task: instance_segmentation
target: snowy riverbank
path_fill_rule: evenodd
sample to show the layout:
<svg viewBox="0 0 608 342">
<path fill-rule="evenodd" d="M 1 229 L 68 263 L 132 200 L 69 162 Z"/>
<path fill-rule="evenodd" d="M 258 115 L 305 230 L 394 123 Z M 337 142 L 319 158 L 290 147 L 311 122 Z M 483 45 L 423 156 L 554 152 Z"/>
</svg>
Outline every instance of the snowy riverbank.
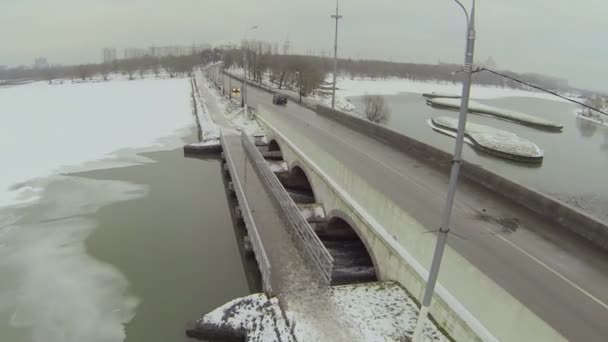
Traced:
<svg viewBox="0 0 608 342">
<path fill-rule="evenodd" d="M 370 342 L 399 341 L 410 338 L 416 323 L 418 312 L 417 306 L 401 287 L 392 282 L 383 282 L 331 287 L 331 302 L 343 312 L 343 317 L 358 334 L 361 341 Z M 255 294 L 242 298 L 236 299 L 203 316 L 191 325 L 187 331 L 189 336 L 199 338 L 222 338 L 243 339 L 249 342 L 282 341 L 304 342 L 304 335 L 296 323 L 292 322 L 283 315 L 281 307 L 275 298 L 269 298 L 263 294 Z M 433 324 L 427 321 L 424 331 L 426 341 L 433 342 L 450 341 Z"/>
</svg>

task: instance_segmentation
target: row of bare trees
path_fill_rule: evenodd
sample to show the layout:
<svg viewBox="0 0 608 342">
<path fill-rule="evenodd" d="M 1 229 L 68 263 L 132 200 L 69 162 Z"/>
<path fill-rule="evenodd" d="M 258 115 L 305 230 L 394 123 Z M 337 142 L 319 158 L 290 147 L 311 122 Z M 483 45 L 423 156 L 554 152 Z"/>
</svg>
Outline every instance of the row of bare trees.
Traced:
<svg viewBox="0 0 608 342">
<path fill-rule="evenodd" d="M 306 96 L 316 91 L 330 90 L 332 85 L 325 82 L 326 77 L 331 69 L 332 63 L 331 59 L 315 56 L 291 55 L 279 54 L 277 47 L 265 42 L 255 41 L 243 41 L 240 49 L 234 49 L 222 51 L 222 58 L 224 62 L 224 68 L 230 69 L 236 67 L 245 69 L 246 77 L 254 82 L 262 83 L 266 79 L 280 89 L 286 88 L 299 91 L 302 96 Z M 365 105 L 364 115 L 367 120 L 377 123 L 386 123 L 390 118 L 391 110 L 382 96 L 366 95 L 363 100 Z"/>
<path fill-rule="evenodd" d="M 25 79 L 34 80 L 46 80 L 50 82 L 56 79 L 75 79 L 86 80 L 98 76 L 107 81 L 111 73 L 120 73 L 126 75 L 131 79 L 151 73 L 158 76 L 164 73 L 171 77 L 176 77 L 182 75 L 189 74 L 192 70 L 194 66 L 212 60 L 214 55 L 216 60 L 220 58 L 212 52 L 200 54 L 183 56 L 155 57 L 147 56 L 136 58 L 116 60 L 108 63 L 90 64 L 84 64 L 73 66 L 53 66 L 48 68 L 38 69 L 20 67 L 0 71 L 0 79 L 7 80 Z"/>
<path fill-rule="evenodd" d="M 269 80 L 280 88 L 297 86 L 302 82 L 304 94 L 308 94 L 318 88 L 322 88 L 325 77 L 332 69 L 332 58 L 316 56 L 292 55 L 280 54 L 276 45 L 259 41 L 250 40 L 242 42 L 240 49 L 225 50 L 221 52 L 227 68 L 234 66 L 242 68 L 247 60 L 249 67 L 247 77 L 260 83 L 264 75 L 268 75 Z M 459 82 L 463 74 L 457 72 L 462 69 L 462 65 L 445 63 L 437 64 L 403 63 L 373 60 L 363 60 L 339 59 L 339 74 L 352 78 L 376 78 L 381 79 L 396 77 L 422 81 L 436 81 Z M 566 80 L 537 74 L 521 74 L 509 71 L 501 71 L 507 75 L 517 79 L 549 89 L 565 91 L 570 90 Z M 524 88 L 524 85 L 499 76 L 484 72 L 474 73 L 474 83 L 479 84 L 515 88 Z"/>
<path fill-rule="evenodd" d="M 111 73 L 120 73 L 128 75 L 129 79 L 134 79 L 137 74 L 141 77 L 148 73 L 152 73 L 158 77 L 164 72 L 170 77 L 175 77 L 190 73 L 195 65 L 201 64 L 202 60 L 200 55 L 189 55 L 185 56 L 171 56 L 162 58 L 147 56 L 136 58 L 117 60 L 109 63 L 78 65 L 76 68 L 78 78 L 84 80 L 95 75 L 100 75 L 106 81 Z"/>
<path fill-rule="evenodd" d="M 0 79 L 6 80 L 21 79 L 38 79 L 73 78 L 86 79 L 98 74 L 107 79 L 110 73 L 120 72 L 133 78 L 137 75 L 152 72 L 158 75 L 164 71 L 172 77 L 189 72 L 194 65 L 221 60 L 225 61 L 225 67 L 244 67 L 247 60 L 247 78 L 261 83 L 265 76 L 280 88 L 301 88 L 305 96 L 318 89 L 328 88 L 332 85 L 324 84 L 326 75 L 332 71 L 333 61 L 328 57 L 280 54 L 278 45 L 256 40 L 242 40 L 240 48 L 233 49 L 208 49 L 197 55 L 166 57 L 162 58 L 147 56 L 141 58 L 118 60 L 111 63 L 91 64 L 43 69 L 15 68 L 0 71 Z M 400 77 L 415 80 L 435 80 L 453 82 L 459 82 L 463 74 L 454 72 L 461 70 L 461 65 L 441 63 L 436 65 L 412 63 L 401 63 L 385 61 L 341 59 L 339 63 L 339 73 L 344 76 L 355 78 L 361 77 L 378 78 Z M 508 71 L 502 71 L 507 75 L 545 88 L 557 90 L 568 90 L 567 81 L 536 74 L 519 74 Z M 521 84 L 492 74 L 481 72 L 474 75 L 474 83 L 481 84 L 521 88 Z"/>
<path fill-rule="evenodd" d="M 274 84 L 280 89 L 290 89 L 300 91 L 304 97 L 323 87 L 327 75 L 330 70 L 330 64 L 328 60 L 319 57 L 294 55 L 283 55 L 279 54 L 277 45 L 264 42 L 251 40 L 247 41 L 243 40 L 239 49 L 230 49 L 221 51 L 224 67 L 229 69 L 234 67 L 246 69 L 246 77 L 255 82 L 262 83 L 264 79 Z"/>
</svg>

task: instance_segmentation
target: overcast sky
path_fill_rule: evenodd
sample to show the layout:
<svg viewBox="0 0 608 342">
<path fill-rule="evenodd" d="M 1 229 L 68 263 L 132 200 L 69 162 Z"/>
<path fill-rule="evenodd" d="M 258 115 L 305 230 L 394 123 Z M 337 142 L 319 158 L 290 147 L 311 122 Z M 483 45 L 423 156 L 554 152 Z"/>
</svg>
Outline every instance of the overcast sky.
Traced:
<svg viewBox="0 0 608 342">
<path fill-rule="evenodd" d="M 288 37 L 294 50 L 300 52 L 310 49 L 329 52 L 333 45 L 333 24 L 329 16 L 335 8 L 335 0 L 0 0 L 0 28 L 3 38 L 0 65 L 31 64 L 36 56 L 46 56 L 51 63 L 69 64 L 100 61 L 102 47 L 109 46 L 120 48 L 233 41 L 239 42 L 248 27 L 259 24 L 259 29 L 248 33 L 249 38 L 282 42 Z M 608 92 L 608 0 L 478 0 L 476 61 L 492 56 L 500 68 L 523 72 L 532 71 L 568 78 L 573 85 Z M 341 0 L 342 19 L 340 27 L 340 56 L 434 63 L 438 61 L 463 63 L 465 19 L 453 0 Z M 462 0 L 467 5 L 472 0 Z"/>
</svg>

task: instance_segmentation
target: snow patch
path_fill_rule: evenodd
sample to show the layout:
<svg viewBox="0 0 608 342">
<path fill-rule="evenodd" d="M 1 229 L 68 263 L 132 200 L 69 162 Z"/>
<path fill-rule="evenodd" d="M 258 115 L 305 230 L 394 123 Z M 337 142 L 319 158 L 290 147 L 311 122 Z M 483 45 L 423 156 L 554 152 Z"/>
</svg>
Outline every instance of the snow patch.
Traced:
<svg viewBox="0 0 608 342">
<path fill-rule="evenodd" d="M 322 221 L 326 219 L 325 211 L 322 205 L 317 203 L 309 204 L 301 203 L 297 203 L 298 208 L 304 218 L 309 222 L 314 221 Z"/>
<path fill-rule="evenodd" d="M 543 158 L 543 151 L 537 145 L 510 132 L 483 125 L 467 122 L 465 130 L 465 134 L 470 137 L 473 142 L 483 147 L 501 152 L 507 153 L 512 155 L 530 158 Z M 458 119 L 443 116 L 432 118 L 432 124 L 454 131 L 458 130 Z"/>
<path fill-rule="evenodd" d="M 241 107 L 239 102 L 233 99 L 228 99 L 221 95 L 216 87 L 210 85 L 209 81 L 204 77 L 201 70 L 197 70 L 195 73 L 200 87 L 204 87 L 212 96 L 221 112 L 220 114 L 225 116 L 231 125 L 239 131 L 243 131 L 247 134 L 253 136 L 262 134 L 263 131 L 254 118 L 255 109 L 251 108 L 244 109 L 246 108 Z"/>
<path fill-rule="evenodd" d="M 195 92 L 194 97 L 196 109 L 196 112 L 201 129 L 202 136 L 203 142 L 210 141 L 219 141 L 220 135 L 220 130 L 219 128 L 212 119 L 205 99 L 200 94 L 200 89 L 199 92 Z M 192 79 L 193 84 L 194 86 L 196 81 Z M 195 86 L 194 89 L 198 89 Z"/>
<path fill-rule="evenodd" d="M 265 294 L 257 293 L 249 296 L 235 299 L 221 306 L 199 319 L 198 323 L 202 324 L 207 323 L 216 325 L 220 327 L 226 327 L 238 331 L 244 331 L 253 322 L 256 317 L 262 313 L 262 307 L 268 303 L 268 298 Z"/>
<path fill-rule="evenodd" d="M 336 91 L 335 106 L 337 109 L 348 112 L 352 112 L 356 107 L 353 103 L 350 102 L 342 92 L 337 89 Z M 318 91 L 308 96 L 308 98 L 330 107 L 332 103 L 332 94 L 323 93 Z"/>
<path fill-rule="evenodd" d="M 28 203 L 36 199 L 35 193 L 20 185 L 30 180 L 64 172 L 103 167 L 115 167 L 117 155 L 124 149 L 164 150 L 176 147 L 183 143 L 176 133 L 192 127 L 192 120 L 189 96 L 189 85 L 186 79 L 158 80 L 147 79 L 138 82 L 122 81 L 74 84 L 50 85 L 45 82 L 37 82 L 19 86 L 0 89 L 0 100 L 2 104 L 3 132 L 0 136 L 0 162 L 2 169 L 0 180 L 0 206 Z M 119 166 L 142 162 L 146 159 L 121 160 Z"/>
<path fill-rule="evenodd" d="M 249 114 L 247 114 L 243 108 L 240 108 L 232 111 L 228 110 L 226 113 L 230 122 L 240 131 L 244 131 L 247 135 L 256 135 L 263 131 L 253 117 L 255 112 L 252 108 L 249 108 Z"/>
<path fill-rule="evenodd" d="M 245 336 L 245 341 L 252 342 L 279 341 L 291 342 L 295 340 L 291 331 L 282 314 L 281 309 L 276 298 L 269 299 L 265 294 L 258 293 L 233 300 L 205 315 L 197 321 L 190 333 L 196 335 L 204 337 L 214 336 Z"/>
<path fill-rule="evenodd" d="M 606 115 L 592 111 L 588 109 L 580 109 L 580 108 L 576 110 L 576 112 L 577 118 L 589 121 L 600 125 L 607 126 L 608 126 L 608 115 Z M 604 108 L 599 109 L 605 112 L 608 112 L 608 107 L 604 107 Z"/>
<path fill-rule="evenodd" d="M 411 338 L 419 312 L 416 304 L 402 287 L 394 282 L 381 282 L 339 286 L 329 288 L 329 304 L 335 306 L 344 321 L 348 321 L 350 327 L 355 330 L 360 340 L 368 342 L 402 341 L 406 338 Z M 314 331 L 319 328 L 292 310 L 284 316 L 276 298 L 269 299 L 265 294 L 252 294 L 252 295 L 230 301 L 196 321 L 194 327 L 189 330 L 189 334 L 207 338 L 211 336 L 244 336 L 246 341 L 308 341 L 311 336 L 315 336 Z M 432 342 L 446 342 L 450 340 L 428 319 L 423 330 L 424 341 Z"/>
<path fill-rule="evenodd" d="M 266 161 L 273 173 L 279 173 L 288 172 L 289 170 L 287 163 L 288 162 L 282 161 L 276 161 L 268 160 Z"/>
<path fill-rule="evenodd" d="M 486 114 L 510 121 L 519 122 L 530 125 L 535 126 L 552 129 L 562 129 L 563 125 L 531 115 L 519 112 L 486 105 L 473 101 L 469 101 L 468 108 L 469 112 L 474 113 Z M 427 104 L 436 107 L 442 107 L 459 110 L 461 106 L 461 99 L 445 98 L 434 98 L 427 100 Z"/>
<path fill-rule="evenodd" d="M 347 317 L 355 323 L 362 333 L 362 340 L 368 342 L 403 341 L 405 336 L 411 338 L 416 322 L 419 311 L 415 303 L 400 286 L 393 282 L 382 282 L 332 287 L 332 298 L 335 305 L 342 309 Z M 449 341 L 428 319 L 423 330 L 425 341 L 441 342 Z"/>
<path fill-rule="evenodd" d="M 123 341 L 126 337 L 124 326 L 133 318 L 139 300 L 129 292 L 129 282 L 121 272 L 113 266 L 96 260 L 86 253 L 85 241 L 96 228 L 96 223 L 84 217 L 111 203 L 131 200 L 146 195 L 147 188 L 123 182 L 84 179 L 76 177 L 55 176 L 51 179 L 39 180 L 37 185 L 45 188 L 40 200 L 34 206 L 38 216 L 36 220 L 17 221 L 22 211 L 9 208 L 0 209 L 0 216 L 6 218 L 0 227 L 0 275 L 3 280 L 0 286 L 0 313 L 12 313 L 10 323 L 13 327 L 26 328 L 31 335 L 31 340 L 37 342 Z"/>
<path fill-rule="evenodd" d="M 189 144 L 186 146 L 195 147 L 212 147 L 220 146 L 220 142 L 219 139 L 215 138 L 217 139 L 211 139 L 204 141 L 196 143 Z"/>
<path fill-rule="evenodd" d="M 444 93 L 432 92 L 430 93 L 422 93 L 422 96 L 429 98 L 461 98 L 461 95 Z"/>
</svg>

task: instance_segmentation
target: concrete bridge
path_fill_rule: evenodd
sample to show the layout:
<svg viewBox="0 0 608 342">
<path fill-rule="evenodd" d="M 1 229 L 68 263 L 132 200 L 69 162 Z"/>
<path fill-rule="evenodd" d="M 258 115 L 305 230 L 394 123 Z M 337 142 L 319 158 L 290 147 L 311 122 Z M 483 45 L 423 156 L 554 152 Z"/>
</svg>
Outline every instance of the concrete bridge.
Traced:
<svg viewBox="0 0 608 342">
<path fill-rule="evenodd" d="M 553 208 L 559 219 L 551 219 L 538 210 L 538 202 L 548 206 L 531 191 L 521 198 L 522 191 L 511 183 L 499 185 L 514 190 L 509 193 L 498 193 L 480 179 L 465 178 L 460 185 L 453 216 L 453 234 L 449 239 L 431 312 L 435 321 L 456 340 L 545 341 L 604 341 L 608 331 L 605 321 L 608 317 L 608 256 L 601 244 L 589 241 L 602 236 L 602 224 L 590 221 L 561 207 Z M 278 169 L 277 176 L 299 201 L 322 209 L 322 214 L 311 226 L 334 260 L 329 281 L 336 283 L 377 279 L 399 281 L 416 299 L 421 297 L 432 253 L 447 185 L 446 166 L 450 158 L 429 158 L 424 147 L 413 141 L 397 147 L 393 136 L 380 140 L 373 127 L 357 127 L 360 123 L 324 109 L 290 103 L 286 106 L 274 106 L 268 91 L 248 87 L 248 103 L 257 109 L 257 120 L 265 130 L 269 144 L 259 150 L 271 163 L 284 162 L 284 170 Z M 350 246 L 343 254 L 340 248 L 345 245 Z"/>
</svg>

